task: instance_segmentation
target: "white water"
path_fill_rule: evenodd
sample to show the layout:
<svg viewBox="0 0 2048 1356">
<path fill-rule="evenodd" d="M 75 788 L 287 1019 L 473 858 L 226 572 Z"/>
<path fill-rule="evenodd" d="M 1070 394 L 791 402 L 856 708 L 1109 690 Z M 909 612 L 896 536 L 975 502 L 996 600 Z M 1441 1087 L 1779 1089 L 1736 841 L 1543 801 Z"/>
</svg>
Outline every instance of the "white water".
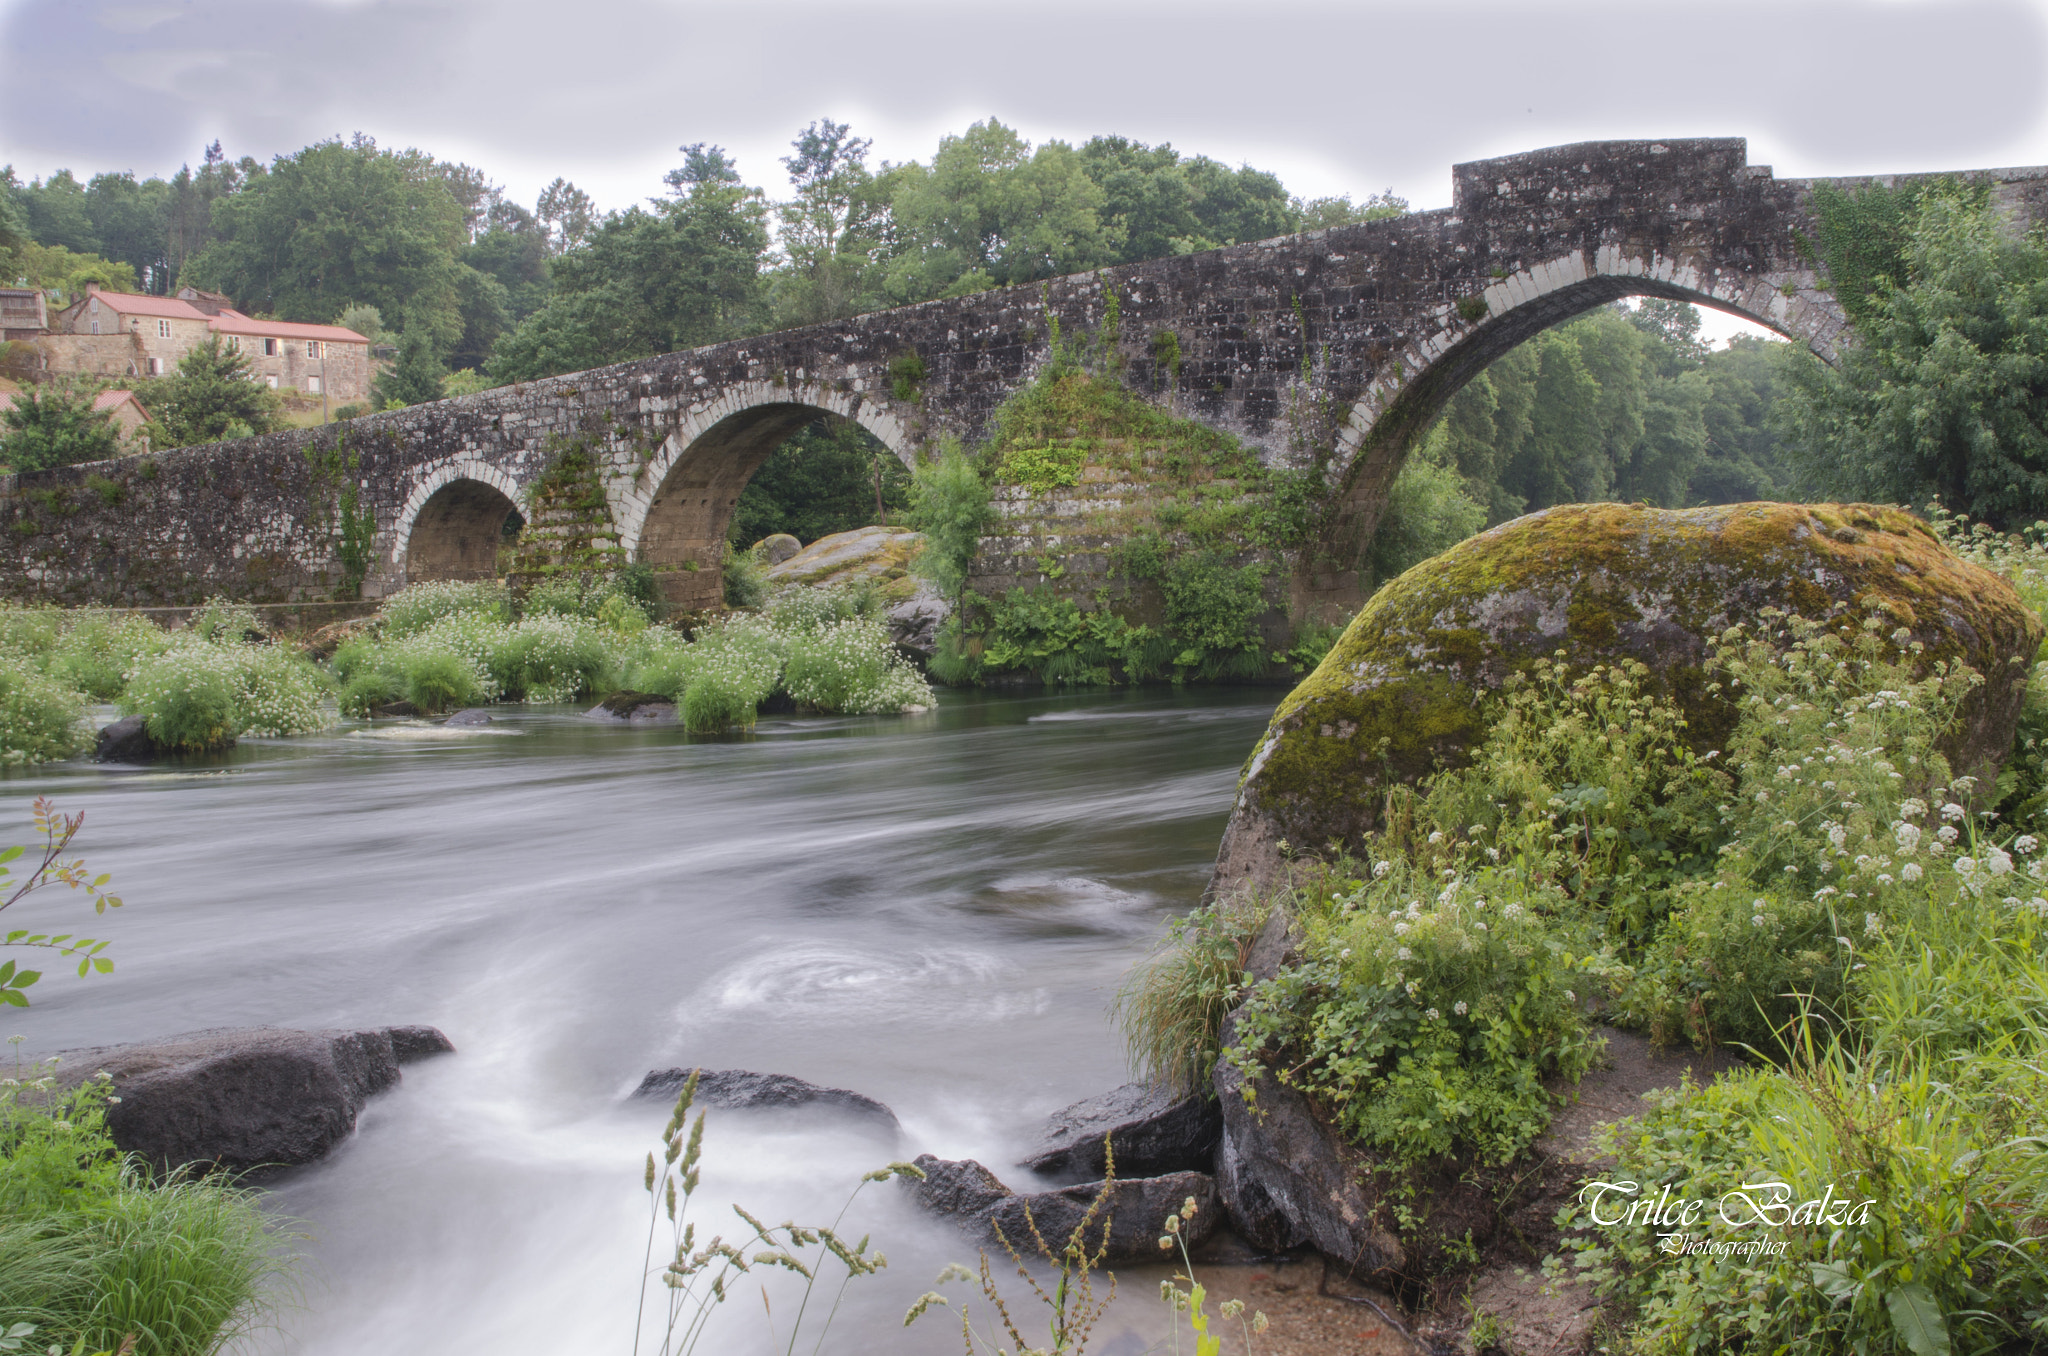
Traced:
<svg viewBox="0 0 2048 1356">
<path fill-rule="evenodd" d="M 84 981 L 53 972 L 3 1027 L 43 1051 L 243 1024 L 360 1027 L 427 1021 L 449 1033 L 459 1054 L 412 1065 L 332 1157 L 269 1183 L 274 1206 L 303 1222 L 302 1296 L 251 1349 L 308 1356 L 629 1352 L 648 1209 L 640 1171 L 670 1108 L 625 1096 L 647 1069 L 692 1064 L 783 1072 L 879 1097 L 902 1118 L 900 1143 L 827 1120 L 712 1113 L 696 1214 L 701 1232 L 734 1232 L 734 1200 L 770 1220 L 830 1221 L 864 1170 L 921 1152 L 981 1159 L 1015 1187 L 1031 1184 L 1010 1162 L 1045 1113 L 1128 1077 L 1106 1008 L 1125 969 L 1201 890 L 1242 761 L 1271 711 L 1271 693 L 947 699 L 923 718 L 767 720 L 751 740 L 696 740 L 677 731 L 599 725 L 559 709 L 501 709 L 501 724 L 477 735 L 399 726 L 245 745 L 219 767 L 139 772 L 64 766 L 0 783 L 0 842 L 25 840 L 28 800 L 41 793 L 89 816 L 79 847 L 128 902 L 95 930 L 114 939 L 115 975 Z M 848 1224 L 872 1232 L 890 1267 L 852 1286 L 826 1351 L 958 1351 L 959 1333 L 942 1314 L 904 1332 L 900 1317 L 946 1260 L 973 1261 L 966 1239 L 910 1209 L 893 1183 L 865 1189 Z M 783 1349 L 794 1292 L 774 1282 L 730 1301 L 700 1351 L 741 1355 Z M 48 893 L 10 911 L 11 926 L 83 926 L 89 913 Z M 1110 1332 L 1104 1356 L 1145 1345 Z"/>
</svg>

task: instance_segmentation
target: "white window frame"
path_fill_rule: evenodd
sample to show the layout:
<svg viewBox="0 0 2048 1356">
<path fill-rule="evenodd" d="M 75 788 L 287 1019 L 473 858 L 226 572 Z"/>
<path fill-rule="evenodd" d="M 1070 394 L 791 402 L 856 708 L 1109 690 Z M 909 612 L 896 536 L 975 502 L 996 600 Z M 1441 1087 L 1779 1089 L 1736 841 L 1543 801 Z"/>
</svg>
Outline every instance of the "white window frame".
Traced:
<svg viewBox="0 0 2048 1356">
<path fill-rule="evenodd" d="M 172 336 L 171 322 L 167 319 L 159 319 L 158 324 L 159 337 L 167 339 Z"/>
<path fill-rule="evenodd" d="M 279 356 L 279 341 L 274 338 L 263 338 L 263 356 L 272 357 Z"/>
<path fill-rule="evenodd" d="M 308 340 L 306 346 L 306 357 L 316 359 L 321 356 L 319 349 L 319 342 L 314 340 Z"/>
</svg>

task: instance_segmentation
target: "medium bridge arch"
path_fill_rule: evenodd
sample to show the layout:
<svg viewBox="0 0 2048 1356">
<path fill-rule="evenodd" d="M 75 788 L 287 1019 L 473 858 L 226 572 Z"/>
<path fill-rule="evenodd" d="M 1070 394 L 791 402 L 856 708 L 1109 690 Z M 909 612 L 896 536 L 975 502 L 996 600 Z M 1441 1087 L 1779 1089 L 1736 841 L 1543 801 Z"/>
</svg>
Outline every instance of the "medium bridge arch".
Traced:
<svg viewBox="0 0 2048 1356">
<path fill-rule="evenodd" d="M 419 480 L 400 515 L 394 533 L 391 561 L 400 584 L 437 580 L 471 580 L 495 578 L 499 574 L 498 556 L 507 520 L 518 511 L 522 490 L 509 474 L 487 463 L 470 459 L 436 466 Z"/>
<path fill-rule="evenodd" d="M 1353 559 L 1369 547 L 1393 484 L 1409 453 L 1457 392 L 1496 361 L 1544 330 L 1624 298 L 1644 296 L 1685 302 L 1730 313 L 1759 324 L 1833 362 L 1847 319 L 1833 295 L 1818 288 L 1810 267 L 1753 270 L 1736 263 L 1670 257 L 1655 247 L 1612 244 L 1597 249 L 1590 260 L 1579 250 L 1494 279 L 1483 291 L 1438 309 L 1416 338 L 1398 350 L 1352 406 L 1338 444 L 1349 458 L 1342 463 L 1338 508 L 1324 555 Z"/>
<path fill-rule="evenodd" d="M 680 419 L 638 478 L 634 490 L 614 509 L 626 558 L 651 567 L 670 607 L 690 611 L 722 605 L 722 554 L 732 511 L 748 481 L 780 444 L 824 415 L 858 423 L 908 466 L 916 464 L 915 443 L 896 415 L 857 394 L 809 383 L 795 387 L 752 381 L 731 389 L 719 400 Z"/>
</svg>

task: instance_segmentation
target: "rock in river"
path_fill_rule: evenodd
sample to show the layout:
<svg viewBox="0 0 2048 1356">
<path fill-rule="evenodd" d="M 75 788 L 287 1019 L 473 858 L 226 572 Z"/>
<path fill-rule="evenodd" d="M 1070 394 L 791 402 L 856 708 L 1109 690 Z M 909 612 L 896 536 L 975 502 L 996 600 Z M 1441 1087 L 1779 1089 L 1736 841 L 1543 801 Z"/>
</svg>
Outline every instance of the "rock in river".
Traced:
<svg viewBox="0 0 2048 1356">
<path fill-rule="evenodd" d="M 648 722 L 671 720 L 676 719 L 676 705 L 672 699 L 661 695 L 629 691 L 621 691 L 611 694 L 585 713 L 588 718 L 607 721 Z"/>
<path fill-rule="evenodd" d="M 926 1153 L 913 1161 L 927 1174 L 924 1181 L 907 1180 L 915 1200 L 929 1212 L 955 1219 L 994 1251 L 1005 1241 L 1025 1257 L 1037 1255 L 1032 1229 L 1057 1253 L 1084 1219 L 1103 1187 L 1100 1181 L 1031 1194 L 1014 1193 L 975 1160 L 942 1160 Z M 1090 1253 L 1107 1241 L 1106 1264 L 1175 1260 L 1179 1255 L 1159 1248 L 1168 1216 L 1179 1214 L 1188 1200 L 1195 1201 L 1195 1213 L 1179 1226 L 1190 1249 L 1199 1247 L 1222 1221 L 1215 1180 L 1203 1172 L 1183 1172 L 1115 1181 L 1101 1212 L 1082 1234 Z"/>
<path fill-rule="evenodd" d="M 820 1086 L 791 1076 L 736 1070 L 701 1070 L 695 1100 L 705 1106 L 728 1109 L 813 1108 L 837 1111 L 873 1122 L 895 1133 L 899 1127 L 894 1113 L 881 1102 L 854 1091 Z M 633 1095 L 671 1097 L 679 1093 L 693 1070 L 679 1067 L 647 1073 Z"/>
<path fill-rule="evenodd" d="M 1753 503 L 1674 511 L 1617 504 L 1559 506 L 1491 529 L 1408 571 L 1374 595 L 1317 669 L 1283 701 L 1248 765 L 1218 858 L 1217 887 L 1268 879 L 1280 868 L 1282 840 L 1310 847 L 1356 840 L 1371 827 L 1389 781 L 1414 781 L 1440 764 L 1456 765 L 1487 730 L 1489 692 L 1561 650 L 1574 670 L 1632 659 L 1648 666 L 1651 683 L 1684 710 L 1690 737 L 1701 749 L 1718 748 L 1734 723 L 1734 706 L 1704 672 L 1711 639 L 1774 608 L 1844 631 L 1876 617 L 1882 634 L 1920 643 L 1919 665 L 1959 659 L 1986 680 L 1965 702 L 1945 752 L 1956 769 L 1988 777 L 2011 744 L 2026 676 L 2043 627 L 2006 580 L 1949 552 L 1924 523 L 1901 510 L 1867 505 Z"/>
<path fill-rule="evenodd" d="M 137 764 L 151 762 L 167 755 L 170 751 L 153 739 L 146 730 L 144 715 L 137 714 L 123 717 L 98 730 L 95 742 L 94 761 Z"/>
<path fill-rule="evenodd" d="M 1105 1172 L 1104 1141 L 1108 1136 L 1119 1178 L 1140 1178 L 1175 1172 L 1209 1170 L 1221 1129 L 1221 1113 L 1214 1099 L 1199 1095 L 1182 1097 L 1142 1083 L 1132 1083 L 1065 1108 L 1048 1118 L 1037 1143 L 1020 1162 L 1028 1169 L 1046 1176 L 1081 1181 L 1100 1180 Z"/>
<path fill-rule="evenodd" d="M 454 1048 L 437 1028 L 416 1026 L 353 1031 L 256 1028 L 206 1030 L 146 1043 L 62 1051 L 58 1077 L 71 1084 L 107 1071 L 120 1101 L 107 1109 L 107 1125 L 116 1145 L 165 1169 L 193 1165 L 238 1170 L 301 1164 L 320 1158 L 353 1131 L 358 1112 L 369 1097 L 399 1081 L 400 1064 Z"/>
</svg>

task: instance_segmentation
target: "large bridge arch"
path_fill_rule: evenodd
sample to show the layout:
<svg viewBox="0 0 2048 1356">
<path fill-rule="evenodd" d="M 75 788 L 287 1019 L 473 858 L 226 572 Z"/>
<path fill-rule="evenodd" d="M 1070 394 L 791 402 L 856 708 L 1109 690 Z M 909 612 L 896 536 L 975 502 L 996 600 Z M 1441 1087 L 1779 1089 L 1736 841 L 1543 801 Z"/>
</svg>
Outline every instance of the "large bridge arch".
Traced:
<svg viewBox="0 0 2048 1356">
<path fill-rule="evenodd" d="M 497 555 L 508 516 L 519 511 L 525 493 L 514 477 L 501 468 L 472 457 L 435 463 L 418 476 L 396 520 L 387 559 L 396 585 L 443 579 L 468 580 L 492 578 L 498 574 Z"/>
<path fill-rule="evenodd" d="M 718 606 L 723 602 L 721 567 L 727 528 L 742 489 L 779 445 L 823 415 L 843 418 L 861 426 L 908 466 L 915 466 L 918 446 L 905 422 L 879 400 L 821 383 L 782 384 L 749 380 L 727 389 L 717 400 L 684 413 L 627 492 L 613 506 L 626 558 L 652 567 L 670 607 L 689 610 Z"/>
<path fill-rule="evenodd" d="M 1759 270 L 1708 258 L 1669 255 L 1653 245 L 1606 244 L 1591 252 L 1575 250 L 1495 278 L 1481 291 L 1437 308 L 1412 340 L 1396 351 L 1350 408 L 1337 446 L 1338 505 L 1319 563 L 1356 558 L 1369 547 L 1392 486 L 1409 454 L 1456 393 L 1496 361 L 1543 331 L 1615 301 L 1641 296 L 1686 302 L 1739 316 L 1806 346 L 1828 362 L 1835 360 L 1848 318 L 1808 265 Z M 1313 572 L 1319 562 L 1311 559 L 1302 568 Z"/>
</svg>

